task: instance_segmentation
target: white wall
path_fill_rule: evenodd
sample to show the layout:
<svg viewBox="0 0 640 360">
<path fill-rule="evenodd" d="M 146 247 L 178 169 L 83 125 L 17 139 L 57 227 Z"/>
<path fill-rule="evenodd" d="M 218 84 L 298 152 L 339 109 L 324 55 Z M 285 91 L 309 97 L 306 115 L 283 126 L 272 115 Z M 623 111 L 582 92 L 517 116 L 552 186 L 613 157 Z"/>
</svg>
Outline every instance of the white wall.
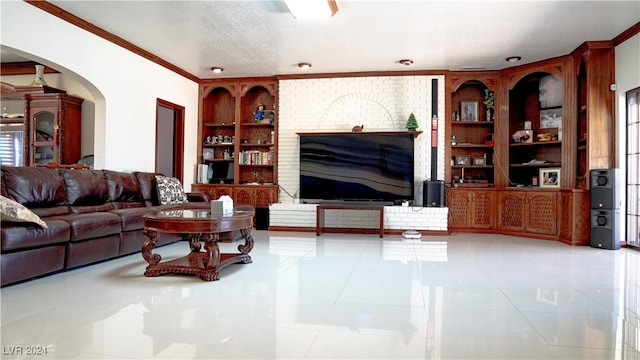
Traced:
<svg viewBox="0 0 640 360">
<path fill-rule="evenodd" d="M 615 79 L 617 87 L 616 90 L 616 128 L 617 132 L 616 147 L 616 167 L 621 169 L 620 174 L 626 174 L 626 157 L 627 141 L 626 125 L 627 121 L 626 116 L 626 93 L 631 90 L 640 87 L 640 33 L 614 48 L 615 50 Z M 619 233 L 622 238 L 621 240 L 626 240 L 626 202 L 626 186 L 623 186 L 621 190 L 622 207 L 620 210 L 620 229 Z M 626 181 L 622 181 L 621 184 L 626 184 Z"/>
<path fill-rule="evenodd" d="M 159 98 L 185 107 L 184 181 L 186 190 L 190 190 L 190 183 L 195 181 L 197 138 L 198 88 L 196 83 L 118 46 L 21 1 L 2 1 L 1 14 L 1 44 L 60 71 L 84 86 L 91 94 L 95 102 L 95 118 L 94 141 L 95 167 L 123 171 L 155 171 L 155 145 L 156 99 Z"/>
<path fill-rule="evenodd" d="M 385 76 L 381 77 L 363 77 L 281 80 L 279 84 L 279 102 L 278 117 L 279 121 L 278 176 L 278 184 L 287 191 L 280 193 L 280 203 L 293 203 L 292 195 L 299 190 L 299 141 L 297 132 L 350 131 L 354 125 L 364 125 L 364 131 L 405 131 L 407 118 L 413 112 L 418 120 L 419 128 L 423 133 L 416 139 L 415 154 L 415 204 L 422 205 L 422 181 L 431 178 L 431 98 L 432 92 L 431 79 L 438 79 L 439 140 L 437 169 L 438 179 L 444 179 L 444 76 Z"/>
</svg>

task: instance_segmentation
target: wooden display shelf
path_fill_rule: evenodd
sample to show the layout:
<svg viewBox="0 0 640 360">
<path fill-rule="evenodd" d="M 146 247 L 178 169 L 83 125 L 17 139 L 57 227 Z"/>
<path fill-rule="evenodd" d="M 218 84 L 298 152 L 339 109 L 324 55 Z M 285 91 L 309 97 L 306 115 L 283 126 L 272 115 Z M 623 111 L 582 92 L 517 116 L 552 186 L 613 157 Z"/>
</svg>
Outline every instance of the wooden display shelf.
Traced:
<svg viewBox="0 0 640 360">
<path fill-rule="evenodd" d="M 464 168 L 468 168 L 473 169 L 471 168 L 482 169 L 486 169 L 493 168 L 493 165 L 453 165 L 450 167 L 459 169 Z"/>
<path fill-rule="evenodd" d="M 459 143 L 459 144 L 450 146 L 453 148 L 492 148 L 495 146 L 493 145 L 484 144 L 480 144 Z"/>
<path fill-rule="evenodd" d="M 207 127 L 225 127 L 234 128 L 235 126 L 234 122 L 229 124 L 225 123 L 207 122 L 206 122 L 202 124 Z"/>
<path fill-rule="evenodd" d="M 559 140 L 554 140 L 556 141 L 538 141 L 532 142 L 526 143 L 528 142 L 512 143 L 508 145 L 511 147 L 516 147 L 525 146 L 523 147 L 530 146 L 540 146 L 557 145 L 561 145 L 563 141 Z"/>
<path fill-rule="evenodd" d="M 559 167 L 563 164 L 562 163 L 556 162 L 546 162 L 542 163 L 538 163 L 512 164 L 508 165 L 511 167 L 528 167 L 532 168 L 536 167 L 540 168 L 549 167 Z"/>
<path fill-rule="evenodd" d="M 492 183 L 477 183 L 466 182 L 462 183 L 453 183 L 452 187 L 459 188 L 490 188 L 494 187 Z"/>
<path fill-rule="evenodd" d="M 454 125 L 463 125 L 467 126 L 469 125 L 473 126 L 484 125 L 493 125 L 494 123 L 494 121 L 451 121 L 451 124 Z"/>
<path fill-rule="evenodd" d="M 272 127 L 275 125 L 271 123 L 264 123 L 248 122 L 244 122 L 240 124 L 242 125 L 240 126 L 255 127 Z"/>
<path fill-rule="evenodd" d="M 234 146 L 234 143 L 218 143 L 214 144 L 203 144 L 203 147 L 207 148 L 210 147 L 230 147 Z"/>
<path fill-rule="evenodd" d="M 275 145 L 272 143 L 263 143 L 259 144 L 255 143 L 243 143 L 239 145 L 242 147 L 271 147 Z"/>
<path fill-rule="evenodd" d="M 222 162 L 234 162 L 234 159 L 204 159 L 203 162 L 205 163 Z"/>
</svg>

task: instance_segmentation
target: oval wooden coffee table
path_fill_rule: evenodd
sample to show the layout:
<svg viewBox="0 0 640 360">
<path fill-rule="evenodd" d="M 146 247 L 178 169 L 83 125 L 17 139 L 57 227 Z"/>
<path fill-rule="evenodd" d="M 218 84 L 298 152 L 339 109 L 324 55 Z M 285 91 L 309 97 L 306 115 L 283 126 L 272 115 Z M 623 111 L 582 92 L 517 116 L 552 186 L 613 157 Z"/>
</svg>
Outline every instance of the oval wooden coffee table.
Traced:
<svg viewBox="0 0 640 360">
<path fill-rule="evenodd" d="M 198 275 L 202 280 L 209 281 L 219 280 L 219 270 L 229 265 L 237 263 L 251 264 L 252 260 L 249 254 L 253 247 L 254 241 L 251 234 L 254 211 L 252 207 L 244 206 L 235 208 L 232 215 L 222 216 L 212 216 L 209 209 L 190 209 L 166 210 L 145 216 L 144 233 L 149 238 L 142 246 L 142 257 L 149 263 L 144 274 L 147 278 L 170 273 L 177 273 Z M 187 234 L 191 252 L 187 256 L 163 262 L 160 255 L 152 252 L 157 243 L 158 235 L 161 232 Z M 239 253 L 220 253 L 218 242 L 220 233 L 239 230 L 245 242 L 238 246 Z M 201 240 L 204 244 L 204 251 L 202 251 Z"/>
</svg>

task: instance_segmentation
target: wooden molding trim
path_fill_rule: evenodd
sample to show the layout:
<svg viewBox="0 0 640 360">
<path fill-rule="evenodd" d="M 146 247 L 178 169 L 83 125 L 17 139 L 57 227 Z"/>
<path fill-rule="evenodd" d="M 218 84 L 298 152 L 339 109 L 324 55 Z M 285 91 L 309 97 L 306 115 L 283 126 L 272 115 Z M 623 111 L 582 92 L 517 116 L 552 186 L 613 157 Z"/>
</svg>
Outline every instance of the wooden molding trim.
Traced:
<svg viewBox="0 0 640 360">
<path fill-rule="evenodd" d="M 614 38 L 612 40 L 613 46 L 617 46 L 634 36 L 640 33 L 640 22 L 638 22 L 625 31 Z"/>
<path fill-rule="evenodd" d="M 301 74 L 293 74 L 277 75 L 275 76 L 277 80 L 288 80 L 311 79 L 334 78 L 363 77 L 397 76 L 438 76 L 445 75 L 450 71 L 446 70 L 416 70 L 412 71 L 381 71 L 359 72 L 335 73 Z"/>
<path fill-rule="evenodd" d="M 162 66 L 186 78 L 195 82 L 200 82 L 199 78 L 180 68 L 149 52 L 120 37 L 105 30 L 78 17 L 47 1 L 37 0 L 23 0 L 26 2 L 50 14 L 81 28 L 93 34 L 98 36 L 138 55 Z"/>
<path fill-rule="evenodd" d="M 2 63 L 2 65 L 0 68 L 0 75 L 4 76 L 15 75 L 26 75 L 33 74 L 35 77 L 35 65 L 38 65 L 39 63 L 31 61 L 23 62 Z M 59 73 L 57 70 L 50 68 L 45 66 L 44 73 Z"/>
</svg>

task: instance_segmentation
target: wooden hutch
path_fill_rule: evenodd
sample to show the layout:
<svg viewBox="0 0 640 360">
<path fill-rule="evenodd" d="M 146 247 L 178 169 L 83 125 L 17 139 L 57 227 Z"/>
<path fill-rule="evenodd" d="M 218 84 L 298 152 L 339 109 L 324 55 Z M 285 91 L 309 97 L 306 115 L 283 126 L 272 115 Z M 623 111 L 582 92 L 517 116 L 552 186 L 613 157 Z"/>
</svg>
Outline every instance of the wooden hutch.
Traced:
<svg viewBox="0 0 640 360">
<path fill-rule="evenodd" d="M 6 121 L 23 123 L 23 161 L 25 166 L 44 166 L 48 164 L 75 164 L 81 159 L 81 139 L 82 105 L 83 99 L 66 93 L 66 91 L 44 85 L 36 86 L 15 86 L 2 82 L 3 99 L 6 95 L 11 99 L 22 99 L 24 103 L 24 112 L 23 117 L 2 120 Z"/>
<path fill-rule="evenodd" d="M 614 81 L 614 46 L 610 41 L 585 43 L 568 55 L 497 71 L 470 71 L 452 72 L 446 75 L 445 111 L 447 118 L 445 130 L 447 141 L 445 153 L 450 162 L 445 168 L 445 180 L 451 184 L 447 191 L 449 231 L 487 232 L 556 240 L 572 245 L 588 245 L 590 236 L 589 171 L 596 168 L 608 168 L 614 166 L 614 118 L 613 113 L 614 93 L 608 89 Z M 485 90 L 492 92 L 495 110 L 492 119 L 485 106 Z M 460 115 L 470 103 L 476 110 L 476 117 L 467 120 Z"/>
<path fill-rule="evenodd" d="M 199 88 L 200 103 L 199 114 L 198 153 L 202 163 L 213 169 L 229 169 L 226 177 L 213 174 L 213 178 L 206 183 L 192 184 L 192 190 L 207 192 L 214 200 L 225 194 L 231 196 L 236 204 L 250 204 L 257 208 L 265 208 L 278 201 L 277 168 L 278 127 L 277 106 L 278 81 L 274 78 L 246 78 L 248 79 L 206 80 L 200 83 Z"/>
</svg>

